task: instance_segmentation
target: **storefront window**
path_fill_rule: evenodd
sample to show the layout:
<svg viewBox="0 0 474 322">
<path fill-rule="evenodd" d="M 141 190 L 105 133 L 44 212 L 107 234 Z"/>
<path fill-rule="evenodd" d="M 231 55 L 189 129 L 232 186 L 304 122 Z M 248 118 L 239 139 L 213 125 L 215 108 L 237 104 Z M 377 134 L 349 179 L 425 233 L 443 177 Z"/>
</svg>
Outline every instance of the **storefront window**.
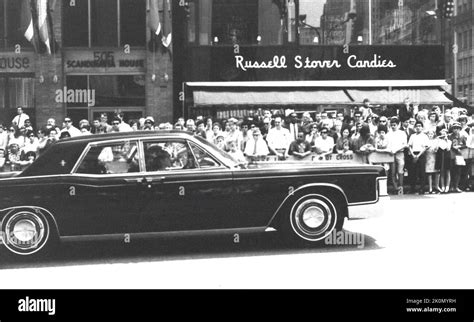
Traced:
<svg viewBox="0 0 474 322">
<path fill-rule="evenodd" d="M 30 77 L 20 77 L 18 76 L 12 77 L 5 76 L 0 78 L 0 123 L 6 124 L 10 124 L 11 121 L 16 114 L 16 108 L 20 105 L 23 109 L 31 118 L 35 118 L 34 103 L 34 98 L 35 94 L 34 85 L 34 78 Z"/>
<path fill-rule="evenodd" d="M 108 107 L 131 106 L 145 106 L 145 77 L 142 75 L 119 75 L 115 76 L 91 75 L 89 78 L 89 83 L 90 89 L 95 91 L 95 107 Z"/>
<path fill-rule="evenodd" d="M 440 44 L 439 20 L 436 16 L 437 0 L 405 0 L 401 1 L 389 0 L 331 0 L 321 1 L 299 0 L 299 42 L 304 45 L 325 44 L 335 45 L 350 44 L 370 45 L 375 44 L 403 44 L 407 45 L 430 44 Z"/>
<path fill-rule="evenodd" d="M 15 0 L 0 0 L 0 48 L 11 48 L 18 44 L 24 47 L 32 47 L 31 45 L 24 36 L 25 29 L 24 28 L 25 23 L 22 19 L 22 14 L 23 10 L 30 10 L 27 7 L 27 2 Z"/>
<path fill-rule="evenodd" d="M 74 96 L 74 100 L 66 100 L 66 105 L 69 109 L 69 107 L 88 107 L 88 100 L 86 99 L 87 92 L 83 92 L 84 90 L 87 91 L 88 87 L 87 81 L 87 76 L 66 76 L 66 85 L 68 90 L 74 91 Z M 84 96 L 82 93 L 86 93 Z M 78 93 L 77 96 L 75 93 Z"/>
<path fill-rule="evenodd" d="M 186 19 L 187 31 L 187 39 L 189 43 L 197 42 L 201 45 L 230 45 L 234 44 L 247 45 L 281 45 L 287 42 L 292 42 L 296 40 L 295 7 L 295 0 L 194 0 L 188 2 Z"/>
<path fill-rule="evenodd" d="M 65 2 L 63 14 L 64 45 L 74 47 L 91 45 L 97 47 L 115 47 L 122 46 L 127 44 L 131 46 L 145 46 L 146 39 L 146 0 L 77 0 L 74 2 Z"/>
<path fill-rule="evenodd" d="M 12 77 L 8 79 L 8 83 L 9 103 L 10 107 L 15 108 L 18 106 L 23 106 L 21 107 L 29 108 L 33 107 L 34 103 L 34 78 L 20 78 Z"/>
</svg>

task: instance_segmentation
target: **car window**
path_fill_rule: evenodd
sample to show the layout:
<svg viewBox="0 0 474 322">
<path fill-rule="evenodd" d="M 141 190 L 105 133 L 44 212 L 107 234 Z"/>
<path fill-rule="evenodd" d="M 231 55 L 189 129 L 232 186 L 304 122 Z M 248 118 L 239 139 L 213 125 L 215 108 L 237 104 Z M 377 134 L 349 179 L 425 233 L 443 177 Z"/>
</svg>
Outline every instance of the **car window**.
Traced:
<svg viewBox="0 0 474 322">
<path fill-rule="evenodd" d="M 77 173 L 94 174 L 115 174 L 135 172 L 139 172 L 139 168 L 138 151 L 136 142 L 125 141 L 127 142 L 114 143 L 96 146 L 91 147 L 82 161 L 78 168 Z"/>
<path fill-rule="evenodd" d="M 189 142 L 195 157 L 197 165 L 201 168 L 206 168 L 217 167 L 221 166 L 219 164 L 211 155 L 201 148 L 196 144 L 192 142 Z"/>
<path fill-rule="evenodd" d="M 196 164 L 193 156 L 185 140 L 168 140 L 156 140 L 144 142 L 145 167 L 147 172 L 160 171 L 170 171 L 196 168 Z"/>
</svg>

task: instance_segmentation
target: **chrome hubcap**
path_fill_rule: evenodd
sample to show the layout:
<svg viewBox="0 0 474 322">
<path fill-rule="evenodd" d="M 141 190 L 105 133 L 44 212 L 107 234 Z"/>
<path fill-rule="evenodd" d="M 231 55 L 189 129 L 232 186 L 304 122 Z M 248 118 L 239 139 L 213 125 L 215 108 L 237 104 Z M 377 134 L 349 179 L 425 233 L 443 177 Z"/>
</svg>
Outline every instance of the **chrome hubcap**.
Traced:
<svg viewBox="0 0 474 322">
<path fill-rule="evenodd" d="M 310 228 L 316 228 L 322 224 L 324 220 L 324 214 L 322 210 L 320 208 L 316 207 L 308 207 L 304 212 L 302 218 L 304 223 Z"/>
<path fill-rule="evenodd" d="M 32 241 L 36 235 L 36 233 L 35 224 L 30 220 L 26 219 L 22 219 L 15 223 L 13 230 L 13 234 L 15 238 L 24 243 Z"/>
<path fill-rule="evenodd" d="M 325 237 L 332 230 L 331 226 L 334 222 L 333 218 L 335 214 L 331 210 L 329 204 L 320 199 L 316 198 L 314 199 L 307 199 L 298 205 L 294 213 L 294 224 L 298 235 L 309 240 L 319 240 Z"/>
<path fill-rule="evenodd" d="M 16 214 L 9 218 L 7 224 L 6 222 L 5 231 L 6 247 L 15 253 L 24 254 L 30 254 L 35 252 L 41 248 L 44 244 L 44 238 L 47 230 L 41 218 L 35 213 L 25 211 Z"/>
</svg>

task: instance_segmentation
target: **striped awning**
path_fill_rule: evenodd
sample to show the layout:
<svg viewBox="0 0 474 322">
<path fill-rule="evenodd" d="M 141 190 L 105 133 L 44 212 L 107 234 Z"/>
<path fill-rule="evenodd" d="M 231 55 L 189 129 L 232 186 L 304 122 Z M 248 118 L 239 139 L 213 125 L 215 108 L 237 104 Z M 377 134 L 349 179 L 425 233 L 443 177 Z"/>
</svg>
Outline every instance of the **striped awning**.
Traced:
<svg viewBox="0 0 474 322">
<path fill-rule="evenodd" d="M 352 102 L 342 89 L 328 90 L 318 90 L 292 91 L 208 91 L 198 90 L 193 92 L 194 106 L 230 105 L 297 105 L 320 104 L 351 104 Z"/>
</svg>

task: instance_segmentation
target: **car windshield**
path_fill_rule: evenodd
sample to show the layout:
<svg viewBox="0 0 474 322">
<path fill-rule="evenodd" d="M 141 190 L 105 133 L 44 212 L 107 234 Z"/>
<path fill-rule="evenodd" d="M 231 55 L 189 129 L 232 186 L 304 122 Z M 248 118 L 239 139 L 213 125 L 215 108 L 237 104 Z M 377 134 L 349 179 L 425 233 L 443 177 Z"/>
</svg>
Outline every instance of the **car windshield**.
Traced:
<svg viewBox="0 0 474 322">
<path fill-rule="evenodd" d="M 227 166 L 235 167 L 238 166 L 238 162 L 231 156 L 226 152 L 220 149 L 216 146 L 205 139 L 199 136 L 195 136 L 195 137 L 201 144 L 205 146 L 215 154 L 219 155 L 222 160 L 223 158 Z"/>
</svg>

